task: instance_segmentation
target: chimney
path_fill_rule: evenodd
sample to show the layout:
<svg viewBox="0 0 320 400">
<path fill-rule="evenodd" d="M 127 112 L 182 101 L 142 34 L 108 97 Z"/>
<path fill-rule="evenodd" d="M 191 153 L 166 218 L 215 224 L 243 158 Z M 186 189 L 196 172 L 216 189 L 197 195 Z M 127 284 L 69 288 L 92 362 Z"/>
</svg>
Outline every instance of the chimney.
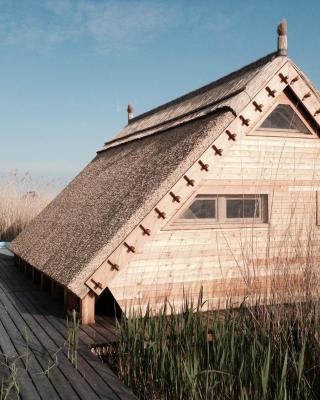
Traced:
<svg viewBox="0 0 320 400">
<path fill-rule="evenodd" d="M 287 21 L 284 19 L 283 19 L 278 26 L 277 30 L 278 36 L 278 47 L 277 52 L 279 56 L 286 56 L 288 55 L 288 51 L 287 32 L 288 28 L 287 25 Z"/>
<path fill-rule="evenodd" d="M 128 117 L 128 121 L 129 123 L 132 118 L 133 118 L 133 114 L 134 110 L 133 106 L 129 103 L 127 109 Z"/>
</svg>

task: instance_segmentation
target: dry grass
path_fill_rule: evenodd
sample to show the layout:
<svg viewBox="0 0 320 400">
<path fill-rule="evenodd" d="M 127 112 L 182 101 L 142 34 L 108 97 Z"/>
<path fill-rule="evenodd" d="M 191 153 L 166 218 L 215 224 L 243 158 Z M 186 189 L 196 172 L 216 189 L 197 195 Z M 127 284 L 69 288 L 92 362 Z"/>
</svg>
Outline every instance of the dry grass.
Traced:
<svg viewBox="0 0 320 400">
<path fill-rule="evenodd" d="M 38 183 L 28 174 L 21 175 L 16 172 L 0 177 L 0 241 L 12 241 L 48 203 L 52 200 L 53 196 L 50 192 L 49 187 Z"/>
</svg>

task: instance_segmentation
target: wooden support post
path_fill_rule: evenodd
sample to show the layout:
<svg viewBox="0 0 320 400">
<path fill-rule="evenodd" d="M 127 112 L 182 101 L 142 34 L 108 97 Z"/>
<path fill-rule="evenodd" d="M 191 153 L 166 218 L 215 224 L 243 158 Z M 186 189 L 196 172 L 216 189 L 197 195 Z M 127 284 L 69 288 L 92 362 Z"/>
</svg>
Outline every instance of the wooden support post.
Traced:
<svg viewBox="0 0 320 400">
<path fill-rule="evenodd" d="M 54 299 L 59 299 L 61 290 L 60 291 L 59 283 L 58 285 L 55 281 L 51 280 L 51 287 L 50 291 L 51 295 Z"/>
<path fill-rule="evenodd" d="M 111 271 L 112 271 L 114 270 L 119 271 L 119 267 L 118 265 L 114 263 L 109 260 L 107 260 L 108 263 L 111 267 Z"/>
<path fill-rule="evenodd" d="M 180 203 L 181 198 L 179 198 L 181 197 L 175 194 L 171 191 L 169 192 L 171 193 L 169 193 L 172 198 L 174 202 L 176 202 Z"/>
<path fill-rule="evenodd" d="M 236 135 L 237 137 L 236 133 L 232 133 L 230 130 L 226 130 L 226 134 L 228 135 L 228 140 L 236 141 Z"/>
<path fill-rule="evenodd" d="M 81 301 L 80 314 L 81 312 L 81 322 L 83 325 L 94 324 L 95 322 L 95 296 L 94 292 L 90 291 Z"/>
<path fill-rule="evenodd" d="M 150 236 L 151 232 L 151 230 L 147 228 L 145 228 L 141 223 L 139 226 L 143 233 L 143 235 L 145 235 Z"/>
<path fill-rule="evenodd" d="M 127 249 L 128 253 L 129 252 L 135 253 L 135 247 L 131 245 L 127 244 L 129 243 L 124 242 L 123 244 Z"/>
<path fill-rule="evenodd" d="M 311 91 L 308 92 L 303 96 L 302 101 L 303 101 L 308 98 L 311 97 Z"/>
<path fill-rule="evenodd" d="M 268 93 L 268 96 L 270 96 L 274 98 L 275 96 L 276 90 L 273 90 L 268 86 L 265 88 Z"/>
<path fill-rule="evenodd" d="M 283 83 L 288 84 L 288 82 L 289 76 L 287 75 L 285 76 L 281 73 L 278 74 L 278 75 L 280 78 L 280 82 Z"/>
<path fill-rule="evenodd" d="M 31 266 L 32 272 L 32 279 L 33 283 L 35 280 L 35 272 L 36 274 L 35 268 Z"/>
<path fill-rule="evenodd" d="M 71 311 L 75 309 L 77 309 L 78 301 L 78 297 L 71 292 L 67 289 L 65 287 L 64 292 L 64 306 L 66 310 L 67 311 Z"/>
<path fill-rule="evenodd" d="M 215 155 L 223 156 L 222 155 L 223 149 L 219 148 L 221 149 L 217 148 L 217 147 L 216 145 L 212 145 L 213 150 L 215 151 Z"/>
<path fill-rule="evenodd" d="M 187 184 L 187 186 L 194 186 L 195 183 L 194 179 L 187 178 L 189 177 L 185 175 L 184 178 L 186 180 Z"/>
<path fill-rule="evenodd" d="M 244 126 L 249 126 L 250 122 L 250 119 L 246 118 L 242 115 L 240 115 L 239 118 Z"/>
<path fill-rule="evenodd" d="M 164 212 L 160 210 L 156 207 L 155 209 L 154 209 L 157 214 L 158 214 L 158 218 L 160 218 L 165 219 L 166 217 L 166 216 L 165 212 Z"/>
<path fill-rule="evenodd" d="M 41 271 L 40 273 L 40 286 L 43 291 L 44 288 L 44 275 Z"/>
<path fill-rule="evenodd" d="M 21 262 L 22 260 L 16 255 L 14 255 L 14 265 L 19 268 L 18 269 L 20 272 L 22 269 L 22 262 Z"/>
<path fill-rule="evenodd" d="M 263 104 L 259 104 L 255 101 L 252 102 L 254 103 L 252 103 L 255 108 L 255 112 L 256 111 L 262 112 Z"/>
<path fill-rule="evenodd" d="M 16 265 L 18 266 L 18 270 L 21 272 L 25 271 L 24 270 L 24 264 L 21 259 L 18 259 L 18 260 Z"/>
<path fill-rule="evenodd" d="M 202 160 L 199 160 L 198 162 L 201 168 L 201 171 L 205 170 L 206 171 L 210 170 L 209 169 L 209 165 L 204 163 Z"/>
<path fill-rule="evenodd" d="M 64 309 L 67 310 L 67 299 L 68 291 L 65 287 L 64 290 L 64 294 L 63 292 L 64 296 Z"/>
</svg>

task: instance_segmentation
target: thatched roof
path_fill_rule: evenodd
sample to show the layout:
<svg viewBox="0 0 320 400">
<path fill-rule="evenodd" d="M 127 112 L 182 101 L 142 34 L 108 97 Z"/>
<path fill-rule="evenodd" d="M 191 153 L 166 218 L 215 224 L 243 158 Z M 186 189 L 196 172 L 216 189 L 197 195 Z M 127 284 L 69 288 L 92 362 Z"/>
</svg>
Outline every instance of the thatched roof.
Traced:
<svg viewBox="0 0 320 400">
<path fill-rule="evenodd" d="M 232 107 L 235 112 L 239 112 L 238 107 L 243 108 L 243 101 L 249 100 L 263 85 L 284 63 L 288 59 L 285 57 L 277 57 L 275 52 L 264 57 L 211 83 L 136 117 L 131 119 L 128 125 L 123 128 L 111 141 L 105 143 L 103 149 L 143 136 L 155 133 L 176 125 L 184 121 L 188 121 L 224 105 Z M 258 79 L 258 85 L 255 83 Z"/>
<path fill-rule="evenodd" d="M 82 298 L 88 291 L 85 282 L 125 237 L 157 203 L 182 175 L 201 155 L 235 117 L 237 109 L 248 104 L 253 93 L 259 89 L 286 61 L 286 57 L 276 57 L 272 54 L 228 76 L 141 116 L 134 118 L 117 136 L 114 140 L 106 144 L 92 161 L 40 214 L 11 244 L 11 250 L 32 265 L 67 287 L 77 295 Z"/>
</svg>

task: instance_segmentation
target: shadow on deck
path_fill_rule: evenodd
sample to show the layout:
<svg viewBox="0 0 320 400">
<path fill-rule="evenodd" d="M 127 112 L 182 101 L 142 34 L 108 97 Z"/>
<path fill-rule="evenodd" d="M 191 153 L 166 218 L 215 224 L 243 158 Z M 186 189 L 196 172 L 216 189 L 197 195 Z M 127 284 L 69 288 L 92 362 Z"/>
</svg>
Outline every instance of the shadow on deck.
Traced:
<svg viewBox="0 0 320 400">
<path fill-rule="evenodd" d="M 68 347 L 66 343 L 68 332 L 66 318 L 61 304 L 53 299 L 19 271 L 14 265 L 12 257 L 0 254 L 0 379 L 5 383 L 17 384 L 19 396 L 13 388 L 12 393 L 8 398 L 20 398 L 28 400 L 47 399 L 84 399 L 88 400 L 103 399 L 136 399 L 129 389 L 121 383 L 113 372 L 94 355 L 90 352 L 90 345 L 103 343 L 117 339 L 114 319 L 97 316 L 97 323 L 93 326 L 81 326 L 79 333 L 79 345 L 77 355 L 77 368 L 68 360 Z"/>
</svg>

